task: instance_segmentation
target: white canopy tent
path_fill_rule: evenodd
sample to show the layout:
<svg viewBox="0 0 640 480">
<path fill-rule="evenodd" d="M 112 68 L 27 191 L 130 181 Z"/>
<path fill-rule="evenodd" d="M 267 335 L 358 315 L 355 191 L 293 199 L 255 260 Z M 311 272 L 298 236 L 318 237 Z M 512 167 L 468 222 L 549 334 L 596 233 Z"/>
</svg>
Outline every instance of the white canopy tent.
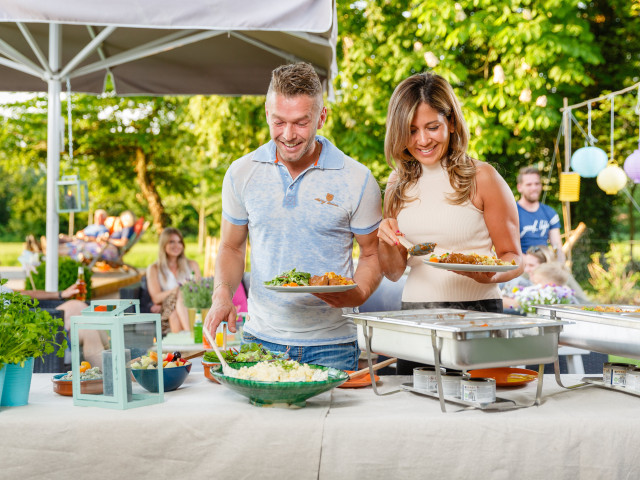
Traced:
<svg viewBox="0 0 640 480">
<path fill-rule="evenodd" d="M 225 95 L 265 94 L 273 68 L 285 63 L 304 61 L 313 64 L 328 91 L 336 71 L 335 49 L 337 32 L 335 0 L 192 0 L 185 2 L 170 0 L 67 0 L 60 2 L 45 0 L 4 0 L 0 5 L 0 91 L 47 91 L 49 99 L 48 122 L 47 196 L 47 250 L 46 291 L 58 290 L 58 246 L 59 220 L 55 202 L 55 187 L 59 176 L 61 116 L 61 84 L 69 79 L 73 92 L 102 93 L 109 74 L 118 95 L 220 94 Z"/>
</svg>

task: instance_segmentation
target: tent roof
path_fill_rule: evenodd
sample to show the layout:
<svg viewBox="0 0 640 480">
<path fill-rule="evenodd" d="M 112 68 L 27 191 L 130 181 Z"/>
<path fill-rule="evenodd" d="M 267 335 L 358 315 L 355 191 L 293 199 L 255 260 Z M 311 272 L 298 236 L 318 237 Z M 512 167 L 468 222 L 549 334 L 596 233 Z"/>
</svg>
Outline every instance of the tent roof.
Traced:
<svg viewBox="0 0 640 480">
<path fill-rule="evenodd" d="M 45 0 L 6 0 L 0 6 L 0 91 L 47 91 L 47 76 L 69 77 L 73 91 L 102 93 L 108 72 L 112 74 L 116 93 L 120 95 L 145 94 L 224 94 L 228 95 L 265 94 L 272 69 L 281 64 L 302 60 L 313 64 L 327 87 L 335 71 L 335 42 L 337 31 L 334 0 L 293 0 L 281 1 L 237 0 L 192 0 L 185 2 L 170 0 L 67 0 L 60 2 Z M 60 23 L 61 69 L 52 73 L 47 60 L 50 42 L 50 23 Z"/>
</svg>

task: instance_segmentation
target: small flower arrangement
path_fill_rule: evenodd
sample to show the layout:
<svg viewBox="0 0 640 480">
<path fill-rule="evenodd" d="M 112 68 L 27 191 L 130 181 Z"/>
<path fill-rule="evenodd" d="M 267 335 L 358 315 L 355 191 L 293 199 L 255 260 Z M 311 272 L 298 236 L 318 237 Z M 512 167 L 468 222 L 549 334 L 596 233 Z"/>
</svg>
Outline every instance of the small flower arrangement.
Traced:
<svg viewBox="0 0 640 480">
<path fill-rule="evenodd" d="M 573 290 L 565 286 L 551 285 L 534 285 L 523 287 L 518 287 L 514 288 L 514 297 L 518 302 L 520 311 L 524 313 L 535 313 L 535 305 L 568 304 L 575 302 Z"/>
<path fill-rule="evenodd" d="M 199 280 L 190 280 L 181 285 L 180 289 L 182 293 L 184 303 L 187 308 L 194 308 L 202 310 L 210 309 L 212 302 L 212 296 L 214 285 L 214 278 L 203 278 Z"/>
</svg>

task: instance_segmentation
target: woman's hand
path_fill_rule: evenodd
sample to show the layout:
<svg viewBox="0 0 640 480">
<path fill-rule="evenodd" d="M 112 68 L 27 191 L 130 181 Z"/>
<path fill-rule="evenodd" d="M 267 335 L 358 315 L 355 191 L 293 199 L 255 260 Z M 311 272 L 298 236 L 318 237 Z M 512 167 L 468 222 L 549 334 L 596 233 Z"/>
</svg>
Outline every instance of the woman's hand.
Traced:
<svg viewBox="0 0 640 480">
<path fill-rule="evenodd" d="M 67 299 L 68 299 L 74 296 L 79 293 L 79 291 L 78 287 L 74 282 L 74 284 L 70 286 L 66 289 L 61 292 L 61 294 L 62 298 Z"/>
<path fill-rule="evenodd" d="M 377 235 L 380 240 L 392 246 L 399 245 L 397 236 L 402 235 L 398 227 L 398 223 L 396 218 L 384 218 L 378 228 L 378 233 Z"/>
</svg>

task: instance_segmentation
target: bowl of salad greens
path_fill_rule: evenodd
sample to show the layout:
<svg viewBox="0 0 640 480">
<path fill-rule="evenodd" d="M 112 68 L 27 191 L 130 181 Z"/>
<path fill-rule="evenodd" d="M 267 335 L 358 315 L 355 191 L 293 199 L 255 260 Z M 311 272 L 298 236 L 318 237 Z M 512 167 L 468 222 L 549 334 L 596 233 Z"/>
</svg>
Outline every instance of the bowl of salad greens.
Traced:
<svg viewBox="0 0 640 480">
<path fill-rule="evenodd" d="M 289 359 L 288 354 L 272 352 L 267 350 L 260 343 L 249 343 L 241 346 L 240 350 L 233 348 L 221 352 L 224 358 L 229 364 L 236 363 L 250 363 L 264 361 L 273 361 L 279 359 Z M 220 383 L 216 379 L 211 372 L 212 367 L 216 367 L 220 365 L 220 361 L 214 350 L 204 354 L 202 362 L 204 369 L 204 374 L 206 378 L 216 383 Z"/>
</svg>

